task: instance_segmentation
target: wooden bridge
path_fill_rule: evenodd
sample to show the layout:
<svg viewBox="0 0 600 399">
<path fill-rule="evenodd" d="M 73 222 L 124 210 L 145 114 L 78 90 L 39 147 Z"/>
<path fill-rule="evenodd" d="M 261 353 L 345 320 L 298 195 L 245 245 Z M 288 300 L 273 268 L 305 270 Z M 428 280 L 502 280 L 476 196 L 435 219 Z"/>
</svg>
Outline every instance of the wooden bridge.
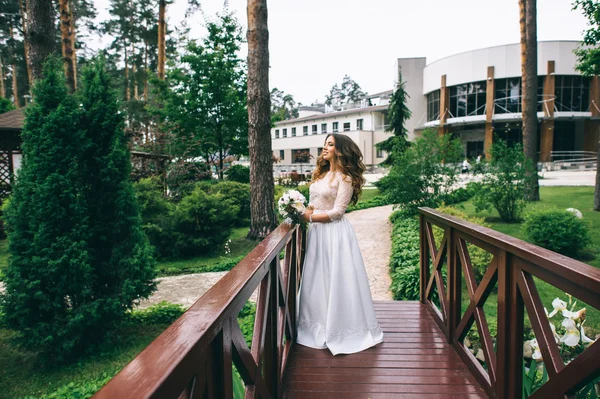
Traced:
<svg viewBox="0 0 600 399">
<path fill-rule="evenodd" d="M 421 296 L 418 302 L 383 301 L 375 303 L 378 319 L 384 331 L 384 343 L 357 354 L 333 356 L 326 350 L 315 350 L 295 344 L 295 310 L 304 252 L 304 232 L 282 224 L 101 390 L 93 397 L 99 399 L 132 398 L 233 398 L 233 364 L 245 382 L 245 398 L 493 398 L 522 398 L 525 310 L 538 342 L 549 379 L 530 398 L 575 398 L 578 391 L 600 375 L 600 339 L 567 365 L 562 360 L 536 287 L 536 281 L 542 280 L 570 294 L 594 308 L 600 309 L 600 270 L 489 229 L 426 208 L 420 210 L 421 272 Z M 257 288 L 259 293 L 252 344 L 248 347 L 237 321 L 239 311 Z M 471 263 L 468 243 L 488 251 L 493 257 L 483 277 L 477 282 Z M 484 305 L 497 286 L 497 334 L 492 336 L 485 316 Z M 476 326 L 485 360 L 482 364 L 463 343 L 472 326 Z M 433 225 L 443 229 L 444 235 L 438 246 L 434 240 Z M 461 308 L 464 283 L 468 299 Z M 283 250 L 286 254 L 282 263 L 279 255 Z"/>
</svg>

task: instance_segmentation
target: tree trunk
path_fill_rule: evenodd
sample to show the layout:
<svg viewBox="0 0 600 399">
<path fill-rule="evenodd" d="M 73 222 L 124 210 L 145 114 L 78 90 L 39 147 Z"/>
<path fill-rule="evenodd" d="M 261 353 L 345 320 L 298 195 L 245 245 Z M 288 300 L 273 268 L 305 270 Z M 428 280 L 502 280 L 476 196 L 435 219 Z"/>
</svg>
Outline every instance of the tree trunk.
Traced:
<svg viewBox="0 0 600 399">
<path fill-rule="evenodd" d="M 3 62 L 1 55 L 0 58 L 0 98 L 6 98 L 5 83 L 4 65 Z"/>
<path fill-rule="evenodd" d="M 135 63 L 134 63 L 132 67 L 133 85 L 134 85 L 133 90 L 134 88 L 134 98 L 135 100 L 139 100 L 139 95 L 137 77 L 137 69 Z"/>
<path fill-rule="evenodd" d="M 158 34 L 158 60 L 157 73 L 159 79 L 165 79 L 165 63 L 166 49 L 165 45 L 166 39 L 166 0 L 159 0 L 159 11 Z"/>
<path fill-rule="evenodd" d="M 145 40 L 145 44 L 144 63 L 144 101 L 148 101 L 149 88 L 148 83 L 149 70 L 148 67 L 148 42 L 146 38 Z"/>
<path fill-rule="evenodd" d="M 32 85 L 32 75 L 31 71 L 29 57 L 30 59 L 29 51 L 30 53 L 29 46 L 29 42 L 27 25 L 26 10 L 24 7 L 23 0 L 19 0 L 19 5 L 20 11 L 22 18 L 22 22 L 24 41 L 23 39 L 24 47 L 24 53 L 27 71 L 28 77 L 28 82 L 30 89 Z"/>
<path fill-rule="evenodd" d="M 73 29 L 72 13 L 71 13 L 69 0 L 59 0 L 60 20 L 61 40 L 64 65 L 67 86 L 71 94 L 76 90 L 75 76 L 74 47 L 74 43 L 71 41 L 74 36 L 70 33 Z"/>
<path fill-rule="evenodd" d="M 30 56 L 29 62 L 33 81 L 41 79 L 43 70 L 43 64 L 47 57 L 54 52 L 55 46 L 55 11 L 52 1 L 44 0 L 26 0 L 26 8 L 28 12 L 27 22 Z"/>
<path fill-rule="evenodd" d="M 248 0 L 247 12 L 248 16 L 248 29 L 247 33 L 248 51 L 248 81 L 247 85 L 248 105 L 248 134 L 250 161 L 251 204 L 251 227 L 247 237 L 254 239 L 263 239 L 276 227 L 277 223 L 274 207 L 274 186 L 272 156 L 272 148 L 270 130 L 271 125 L 270 112 L 271 104 L 269 86 L 269 75 L 268 22 L 267 0 Z"/>
<path fill-rule="evenodd" d="M 536 20 L 537 16 L 536 5 L 536 0 L 519 0 L 520 10 L 521 47 L 522 69 L 522 121 L 523 145 L 525 156 L 530 160 L 534 167 L 526 176 L 527 182 L 526 197 L 532 201 L 539 201 L 539 186 L 537 170 L 538 154 L 537 150 L 538 138 L 537 99 L 537 33 Z"/>
<path fill-rule="evenodd" d="M 126 100 L 129 102 L 131 98 L 130 91 L 129 73 L 128 60 L 127 46 L 125 44 L 124 48 L 124 52 L 125 70 L 125 74 Z"/>
<path fill-rule="evenodd" d="M 597 153 L 597 168 L 595 188 L 594 203 L 594 210 L 596 211 L 600 211 L 600 131 L 597 132 L 598 136 L 598 142 L 596 151 Z M 598 127 L 598 130 L 600 130 L 600 127 Z"/>
<path fill-rule="evenodd" d="M 10 55 L 12 59 L 12 67 L 11 71 L 12 79 L 12 84 L 13 102 L 16 108 L 20 108 L 19 96 L 18 91 L 17 68 L 16 60 L 12 46 L 11 45 L 10 51 Z M 14 37 L 12 23 L 9 28 L 10 30 L 10 38 L 13 39 Z"/>
</svg>

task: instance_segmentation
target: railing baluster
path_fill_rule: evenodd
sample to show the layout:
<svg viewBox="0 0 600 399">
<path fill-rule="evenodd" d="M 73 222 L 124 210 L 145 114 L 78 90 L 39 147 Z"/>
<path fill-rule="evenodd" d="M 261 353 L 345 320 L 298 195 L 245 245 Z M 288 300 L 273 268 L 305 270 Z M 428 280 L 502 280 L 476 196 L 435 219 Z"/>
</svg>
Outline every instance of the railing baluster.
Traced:
<svg viewBox="0 0 600 399">
<path fill-rule="evenodd" d="M 447 263 L 448 267 L 448 283 L 447 294 L 449 306 L 447 322 L 448 332 L 448 338 L 449 344 L 457 340 L 456 333 L 456 329 L 460 321 L 461 311 L 461 290 L 462 286 L 461 281 L 461 270 L 457 252 L 457 238 L 455 230 L 453 228 L 449 228 L 448 239 Z"/>
<path fill-rule="evenodd" d="M 428 280 L 429 282 L 429 250 L 426 233 L 426 220 L 424 215 L 420 214 L 420 281 L 420 302 L 425 304 L 427 300 L 427 293 L 426 295 Z"/>
<path fill-rule="evenodd" d="M 267 322 L 266 329 L 265 352 L 263 360 L 264 364 L 265 376 L 266 384 L 270 394 L 274 397 L 278 397 L 279 382 L 278 363 L 278 346 L 277 342 L 278 332 L 278 324 L 277 320 L 278 316 L 279 290 L 279 273 L 280 268 L 278 259 L 271 264 L 270 277 L 270 284 L 269 289 L 270 293 L 267 310 Z"/>
</svg>

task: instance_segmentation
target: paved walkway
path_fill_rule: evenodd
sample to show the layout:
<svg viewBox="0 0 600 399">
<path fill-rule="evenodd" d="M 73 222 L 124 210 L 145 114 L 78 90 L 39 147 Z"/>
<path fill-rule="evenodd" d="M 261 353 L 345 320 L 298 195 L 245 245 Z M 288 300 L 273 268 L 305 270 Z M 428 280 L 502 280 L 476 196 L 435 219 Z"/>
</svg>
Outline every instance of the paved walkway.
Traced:
<svg viewBox="0 0 600 399">
<path fill-rule="evenodd" d="M 368 275 L 372 294 L 374 300 L 387 300 L 392 298 L 389 288 L 391 281 L 388 271 L 388 266 L 391 248 L 391 224 L 388 219 L 392 211 L 392 206 L 386 206 L 351 212 L 346 215 L 354 227 L 356 232 Z M 163 301 L 180 304 L 186 307 L 190 306 L 221 278 L 228 272 L 194 274 L 160 278 L 157 292 L 148 300 L 142 302 L 139 308 L 144 308 Z M 256 292 L 251 299 L 255 300 Z"/>
</svg>

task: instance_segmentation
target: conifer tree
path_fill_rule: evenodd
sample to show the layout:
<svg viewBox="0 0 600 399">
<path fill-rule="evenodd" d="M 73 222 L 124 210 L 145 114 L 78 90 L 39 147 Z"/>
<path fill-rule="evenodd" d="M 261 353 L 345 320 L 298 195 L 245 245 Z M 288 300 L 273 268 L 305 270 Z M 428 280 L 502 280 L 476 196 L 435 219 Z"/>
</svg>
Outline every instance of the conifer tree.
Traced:
<svg viewBox="0 0 600 399">
<path fill-rule="evenodd" d="M 408 99 L 408 95 L 405 90 L 401 74 L 399 75 L 397 87 L 390 100 L 388 111 L 388 118 L 390 122 L 389 127 L 385 130 L 394 134 L 384 141 L 376 144 L 377 148 L 387 152 L 388 156 L 381 164 L 384 166 L 393 166 L 396 160 L 406 149 L 409 145 L 408 138 L 408 131 L 405 126 L 406 121 L 411 117 L 411 113 L 406 104 Z"/>
<path fill-rule="evenodd" d="M 149 296 L 154 288 L 151 249 L 141 229 L 141 223 L 129 177 L 130 163 L 122 128 L 122 120 L 115 97 L 108 88 L 108 81 L 102 62 L 96 62 L 84 70 L 81 91 L 75 95 L 68 94 L 61 60 L 51 56 L 44 66 L 43 77 L 34 86 L 34 101 L 26 112 L 26 121 L 22 135 L 24 156 L 14 189 L 4 215 L 9 239 L 10 260 L 5 279 L 6 291 L 2 298 L 7 325 L 20 331 L 22 344 L 55 362 L 65 360 L 83 349 L 93 347 L 138 299 Z"/>
</svg>

